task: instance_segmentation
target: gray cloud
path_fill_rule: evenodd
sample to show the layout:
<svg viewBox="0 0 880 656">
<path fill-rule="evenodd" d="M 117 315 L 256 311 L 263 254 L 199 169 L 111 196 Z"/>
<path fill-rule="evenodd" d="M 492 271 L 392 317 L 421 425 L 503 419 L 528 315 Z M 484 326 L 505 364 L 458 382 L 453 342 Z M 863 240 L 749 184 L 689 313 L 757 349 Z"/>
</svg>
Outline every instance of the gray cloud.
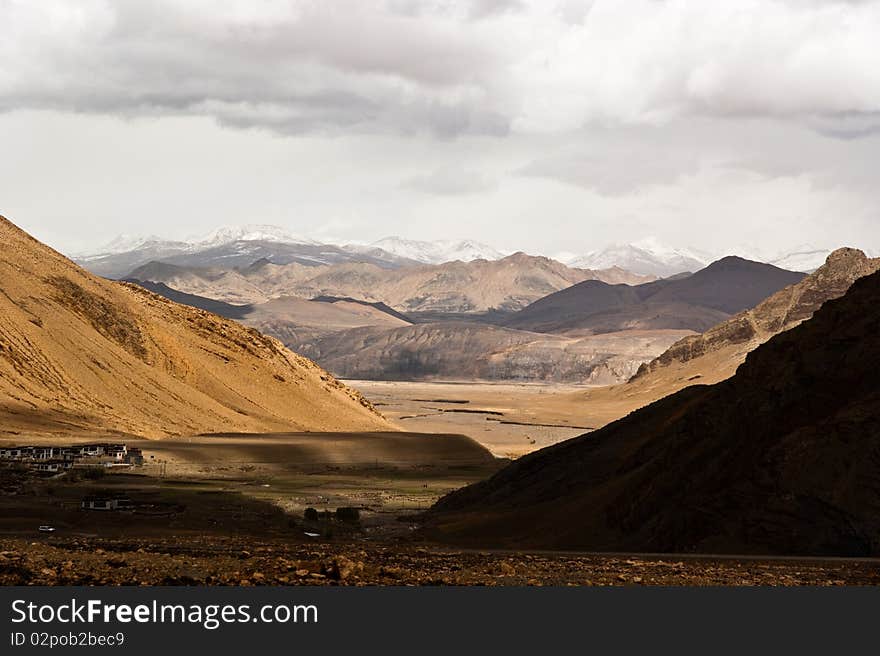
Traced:
<svg viewBox="0 0 880 656">
<path fill-rule="evenodd" d="M 859 112 L 855 113 L 845 113 L 841 115 L 822 117 L 812 122 L 813 127 L 818 133 L 830 138 L 851 141 L 874 136 L 880 133 L 880 112 Z"/>
<path fill-rule="evenodd" d="M 439 196 L 454 196 L 480 193 L 493 190 L 498 187 L 497 181 L 477 171 L 460 168 L 446 168 L 434 170 L 430 174 L 415 176 L 408 179 L 401 185 L 403 188 Z"/>
<path fill-rule="evenodd" d="M 524 4 L 519 0 L 471 0 L 469 14 L 471 18 L 480 19 L 508 12 L 521 10 L 525 8 Z"/>
<path fill-rule="evenodd" d="M 246 3 L 229 4 L 241 12 L 191 11 L 176 3 L 144 3 L 120 0 L 112 3 L 88 2 L 79 13 L 67 11 L 63 3 L 32 8 L 21 5 L 0 9 L 14 36 L 1 54 L 6 74 L 0 76 L 0 109 L 39 108 L 132 115 L 180 114 L 211 115 L 228 125 L 263 127 L 285 133 L 352 128 L 369 131 L 432 132 L 442 136 L 468 132 L 504 134 L 508 122 L 495 111 L 484 87 L 496 64 L 493 52 L 478 41 L 459 34 L 450 21 L 431 22 L 327 3 L 277 3 L 277 15 L 249 15 Z M 57 26 L 57 31 L 47 36 L 42 28 L 47 21 Z"/>
<path fill-rule="evenodd" d="M 880 23 L 879 2 L 805 2 L 766 0 L 729 3 L 587 0 L 484 0 L 419 2 L 370 0 L 353 4 L 282 0 L 260 4 L 238 0 L 218 4 L 201 0 L 187 3 L 87 0 L 74 4 L 57 0 L 40 3 L 6 2 L 0 5 L 5 37 L 0 50 L 0 110 L 35 108 L 129 115 L 185 114 L 214 116 L 226 125 L 264 128 L 286 134 L 339 131 L 425 133 L 447 137 L 462 134 L 561 133 L 592 124 L 662 123 L 685 115 L 807 117 L 880 111 L 880 51 L 874 46 Z M 874 131 L 830 129 L 828 135 L 866 137 Z"/>
<path fill-rule="evenodd" d="M 857 128 L 825 128 L 819 130 L 821 134 L 834 138 L 846 140 L 851 140 L 864 138 L 880 134 L 880 123 Z"/>
<path fill-rule="evenodd" d="M 648 186 L 674 183 L 680 176 L 699 169 L 699 160 L 692 154 L 652 152 L 634 145 L 622 145 L 617 147 L 589 152 L 567 152 L 533 161 L 517 171 L 520 175 L 549 178 L 586 188 L 607 196 L 623 196 Z"/>
</svg>

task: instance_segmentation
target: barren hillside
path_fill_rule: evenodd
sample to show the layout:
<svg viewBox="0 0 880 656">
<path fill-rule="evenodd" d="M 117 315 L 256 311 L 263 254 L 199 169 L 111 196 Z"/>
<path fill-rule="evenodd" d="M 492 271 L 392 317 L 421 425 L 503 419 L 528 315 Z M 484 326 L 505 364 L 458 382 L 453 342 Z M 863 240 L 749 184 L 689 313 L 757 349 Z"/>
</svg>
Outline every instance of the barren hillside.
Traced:
<svg viewBox="0 0 880 656">
<path fill-rule="evenodd" d="M 632 387 L 646 388 L 677 383 L 679 388 L 689 381 L 705 383 L 717 382 L 733 375 L 748 353 L 773 336 L 797 325 L 807 319 L 826 301 L 843 296 L 855 280 L 880 270 L 880 258 L 869 259 L 860 249 L 842 248 L 830 253 L 824 265 L 798 283 L 788 286 L 764 300 L 753 308 L 742 312 L 698 335 L 685 337 L 651 362 L 642 366 L 631 383 Z"/>
<path fill-rule="evenodd" d="M 390 427 L 366 401 L 308 360 L 287 350 L 279 341 L 205 311 L 181 306 L 131 284 L 109 282 L 90 274 L 0 217 L 0 317 L 0 431 L 13 434 L 54 433 L 127 433 L 151 437 L 224 431 L 259 432 L 278 430 L 382 430 Z"/>
</svg>

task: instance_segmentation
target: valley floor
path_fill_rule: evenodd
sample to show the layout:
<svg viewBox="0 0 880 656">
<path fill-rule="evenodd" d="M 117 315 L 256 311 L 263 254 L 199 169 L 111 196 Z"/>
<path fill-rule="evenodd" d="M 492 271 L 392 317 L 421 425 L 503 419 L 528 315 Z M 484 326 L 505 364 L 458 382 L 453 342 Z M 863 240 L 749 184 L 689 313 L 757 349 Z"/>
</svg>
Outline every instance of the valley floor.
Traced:
<svg viewBox="0 0 880 656">
<path fill-rule="evenodd" d="M 143 449 L 148 465 L 128 471 L 43 478 L 12 468 L 0 468 L 0 585 L 809 585 L 880 584 L 879 561 L 634 555 L 456 550 L 425 542 L 411 517 L 451 490 L 491 475 L 502 463 L 473 441 L 460 435 L 407 433 L 223 435 L 128 442 Z M 80 501 L 97 496 L 128 499 L 133 507 L 125 512 L 83 510 Z M 330 515 L 343 505 L 360 508 L 360 522 L 350 523 Z M 306 520 L 303 511 L 310 506 L 326 516 Z M 41 524 L 54 527 L 53 533 L 39 532 Z"/>
<path fill-rule="evenodd" d="M 477 441 L 498 457 L 513 458 L 576 436 L 602 426 L 616 410 L 586 404 L 579 398 L 593 388 L 579 385 L 536 383 L 503 383 L 466 381 L 422 382 L 349 380 L 345 383 L 357 389 L 370 399 L 381 413 L 404 430 L 431 433 L 461 433 Z"/>
</svg>

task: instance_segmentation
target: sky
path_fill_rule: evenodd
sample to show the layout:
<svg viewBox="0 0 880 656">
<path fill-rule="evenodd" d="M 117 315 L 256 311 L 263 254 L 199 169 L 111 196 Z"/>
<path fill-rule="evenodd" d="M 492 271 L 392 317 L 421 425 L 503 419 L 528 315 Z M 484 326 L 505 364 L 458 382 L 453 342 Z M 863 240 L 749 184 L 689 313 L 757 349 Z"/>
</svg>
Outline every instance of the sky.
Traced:
<svg viewBox="0 0 880 656">
<path fill-rule="evenodd" d="M 538 253 L 579 252 L 647 238 L 711 252 L 782 253 L 809 246 L 880 249 L 880 1 L 748 0 L 721 3 L 702 0 L 390 0 L 328 1 L 222 0 L 0 0 L 0 213 L 65 253 L 90 251 L 120 234 L 189 238 L 225 225 L 272 224 L 324 241 L 372 241 L 392 234 L 414 239 L 477 239 L 502 250 Z"/>
</svg>

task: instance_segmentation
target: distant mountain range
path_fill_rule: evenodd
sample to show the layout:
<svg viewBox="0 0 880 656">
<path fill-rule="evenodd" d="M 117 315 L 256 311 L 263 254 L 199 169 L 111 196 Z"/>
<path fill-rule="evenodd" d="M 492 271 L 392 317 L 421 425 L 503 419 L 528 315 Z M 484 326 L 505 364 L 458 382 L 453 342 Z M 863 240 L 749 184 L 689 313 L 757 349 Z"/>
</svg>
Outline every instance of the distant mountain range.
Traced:
<svg viewBox="0 0 880 656">
<path fill-rule="evenodd" d="M 143 237 L 121 235 L 94 252 L 72 255 L 75 261 L 95 273 L 110 278 L 122 278 L 137 268 L 154 261 L 190 267 L 246 267 L 258 260 L 265 260 L 275 264 L 297 263 L 306 266 L 318 266 L 351 262 L 372 264 L 385 268 L 393 268 L 458 261 L 467 262 L 479 259 L 500 260 L 504 254 L 484 244 L 470 240 L 428 242 L 389 237 L 370 244 L 351 243 L 339 245 L 322 243 L 316 240 L 292 234 L 274 225 L 250 225 L 222 227 L 203 237 L 187 241 L 174 241 L 155 236 Z"/>
<path fill-rule="evenodd" d="M 694 248 L 676 248 L 665 245 L 654 239 L 647 239 L 631 244 L 613 244 L 603 249 L 579 256 L 570 254 L 559 256 L 560 260 L 573 267 L 602 268 L 614 265 L 638 274 L 651 275 L 661 278 L 672 276 L 684 272 L 695 272 L 723 256 L 734 255 L 751 261 L 767 263 L 786 270 L 809 273 L 822 266 L 833 249 L 804 244 L 782 252 L 770 252 L 745 246 L 733 246 L 716 256 Z"/>
<path fill-rule="evenodd" d="M 351 262 L 368 263 L 385 268 L 417 265 L 421 263 L 380 249 L 330 245 L 291 235 L 273 226 L 252 225 L 238 228 L 222 228 L 201 239 L 189 242 L 171 241 L 154 238 L 117 238 L 95 253 L 73 256 L 76 262 L 96 274 L 115 279 L 126 277 L 134 270 L 151 262 L 159 262 L 186 267 L 221 267 L 225 268 L 246 267 L 260 260 L 281 264 L 297 263 L 307 267 Z"/>
<path fill-rule="evenodd" d="M 136 268 L 153 261 L 196 267 L 246 267 L 261 258 L 275 264 L 298 263 L 308 267 L 344 263 L 369 263 L 385 268 L 394 268 L 459 261 L 498 260 L 510 254 L 473 240 L 421 241 L 388 236 L 371 243 L 327 243 L 292 233 L 278 226 L 255 224 L 220 228 L 205 236 L 184 241 L 165 239 L 157 236 L 139 237 L 123 235 L 91 252 L 74 255 L 73 259 L 95 273 L 110 278 L 124 277 Z M 669 247 L 655 239 L 644 239 L 630 244 L 614 244 L 585 254 L 569 253 L 557 255 L 555 259 L 573 268 L 596 270 L 618 268 L 638 275 L 662 278 L 699 270 L 720 257 L 692 248 Z M 811 272 L 820 266 L 832 250 L 803 245 L 783 253 L 769 254 L 746 247 L 732 247 L 729 253 L 794 271 Z"/>
<path fill-rule="evenodd" d="M 244 268 L 183 266 L 165 262 L 151 262 L 128 273 L 126 278 L 164 283 L 177 290 L 236 304 L 265 302 L 271 299 L 287 296 L 309 299 L 320 296 L 351 298 L 371 302 L 382 302 L 405 314 L 424 312 L 457 313 L 482 313 L 494 310 L 508 312 L 515 311 L 546 295 L 587 279 L 595 279 L 636 284 L 646 279 L 618 269 L 595 271 L 571 268 L 551 259 L 517 253 L 495 261 L 475 260 L 468 262 L 455 261 L 442 264 L 389 268 L 370 263 L 351 262 L 309 267 L 297 262 L 278 265 L 264 258 Z"/>
<path fill-rule="evenodd" d="M 493 262 L 483 260 L 391 269 L 352 263 L 308 268 L 298 264 L 277 265 L 264 261 L 239 270 L 189 268 L 153 262 L 131 273 L 132 279 L 167 297 L 232 317 L 282 340 L 288 347 L 314 359 L 340 377 L 377 379 L 468 378 L 503 380 L 540 380 L 606 384 L 621 383 L 677 340 L 723 321 L 736 312 L 753 306 L 778 290 L 801 279 L 806 275 L 735 257 L 725 258 L 689 275 L 638 284 L 639 280 L 628 274 L 630 284 L 619 284 L 620 270 L 598 272 L 569 268 L 553 260 L 518 253 Z"/>
</svg>

